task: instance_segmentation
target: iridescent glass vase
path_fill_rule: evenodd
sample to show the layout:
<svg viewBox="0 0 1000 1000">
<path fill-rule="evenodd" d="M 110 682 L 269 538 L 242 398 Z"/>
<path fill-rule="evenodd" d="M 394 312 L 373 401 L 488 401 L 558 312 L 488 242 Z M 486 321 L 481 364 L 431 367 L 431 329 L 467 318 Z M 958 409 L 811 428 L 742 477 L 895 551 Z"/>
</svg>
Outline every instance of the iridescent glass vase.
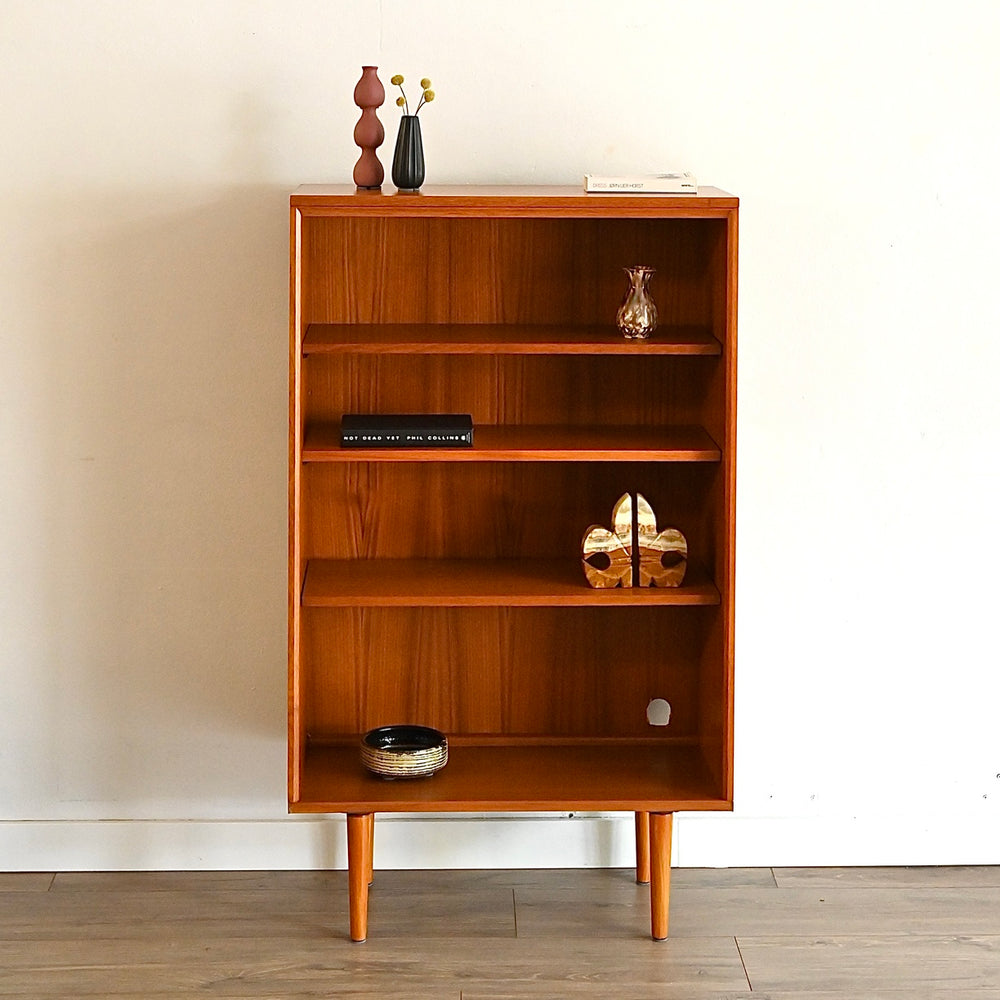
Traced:
<svg viewBox="0 0 1000 1000">
<path fill-rule="evenodd" d="M 646 266 L 635 266 L 623 268 L 629 280 L 628 288 L 616 316 L 617 326 L 626 339 L 647 339 L 656 328 L 658 319 L 656 307 L 648 289 L 649 278 L 656 272 L 654 268 Z"/>
</svg>

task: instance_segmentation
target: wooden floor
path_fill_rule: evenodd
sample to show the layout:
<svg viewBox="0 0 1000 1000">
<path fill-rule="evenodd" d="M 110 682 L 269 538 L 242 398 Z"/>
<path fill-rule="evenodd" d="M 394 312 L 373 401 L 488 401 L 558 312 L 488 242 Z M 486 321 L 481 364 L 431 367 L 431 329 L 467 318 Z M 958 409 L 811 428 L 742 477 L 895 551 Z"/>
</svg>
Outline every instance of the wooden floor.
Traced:
<svg viewBox="0 0 1000 1000">
<path fill-rule="evenodd" d="M 648 939 L 648 892 L 625 870 L 442 872 L 376 872 L 368 942 L 359 945 L 348 941 L 346 872 L 85 874 L 0 874 L 0 995 L 38 998 L 202 996 L 235 998 L 364 997 L 481 1000 L 505 998 L 713 998 L 717 1000 L 829 1000 L 854 997 L 869 1000 L 1000 1000 L 1000 867 L 952 868 L 673 870 L 670 940 L 657 944 Z"/>
</svg>

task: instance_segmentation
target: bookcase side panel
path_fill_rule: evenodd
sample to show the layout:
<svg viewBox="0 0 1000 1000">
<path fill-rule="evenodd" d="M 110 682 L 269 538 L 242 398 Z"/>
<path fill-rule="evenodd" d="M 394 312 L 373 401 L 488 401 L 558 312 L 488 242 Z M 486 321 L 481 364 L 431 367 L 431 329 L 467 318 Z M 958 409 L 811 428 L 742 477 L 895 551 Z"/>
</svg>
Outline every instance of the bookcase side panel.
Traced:
<svg viewBox="0 0 1000 1000">
<path fill-rule="evenodd" d="M 701 671 L 703 682 L 699 724 L 704 760 L 726 799 L 733 798 L 734 708 L 735 557 L 736 441 L 737 424 L 736 395 L 738 246 L 738 212 L 734 209 L 728 213 L 713 247 L 714 299 L 714 327 L 716 337 L 723 345 L 723 352 L 706 394 L 706 427 L 723 450 L 717 478 L 704 502 L 713 510 L 714 553 L 713 575 L 721 595 L 720 609 L 707 642 Z"/>
<path fill-rule="evenodd" d="M 305 564 L 302 552 L 301 453 L 303 434 L 303 410 L 301 372 L 302 356 L 301 347 L 304 328 L 302 309 L 303 276 L 302 245 L 303 218 L 300 210 L 292 209 L 290 213 L 289 333 L 288 436 L 288 583 L 287 606 L 287 787 L 289 803 L 297 801 L 301 793 L 300 780 L 306 745 L 306 737 L 301 698 L 301 606 L 299 596 L 303 585 Z"/>
</svg>

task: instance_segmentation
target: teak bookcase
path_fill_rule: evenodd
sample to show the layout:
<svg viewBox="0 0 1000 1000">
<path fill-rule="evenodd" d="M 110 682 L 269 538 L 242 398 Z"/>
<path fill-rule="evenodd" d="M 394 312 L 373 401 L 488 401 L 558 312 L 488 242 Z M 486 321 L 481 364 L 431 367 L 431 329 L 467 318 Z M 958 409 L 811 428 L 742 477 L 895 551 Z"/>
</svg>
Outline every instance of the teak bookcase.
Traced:
<svg viewBox="0 0 1000 1000">
<path fill-rule="evenodd" d="M 652 937 L 667 935 L 671 817 L 675 810 L 726 810 L 732 806 L 737 199 L 712 188 L 693 196 L 601 195 L 560 188 L 428 188 L 418 195 L 361 194 L 352 188 L 305 186 L 291 196 L 289 703 L 289 803 L 291 812 L 347 814 L 352 939 L 364 940 L 376 812 L 622 810 L 636 813 L 638 879 L 651 882 Z M 617 498 L 630 490 L 645 494 L 661 524 L 682 530 L 690 545 L 687 577 L 677 589 L 590 589 L 580 566 L 580 541 L 590 525 L 608 524 Z M 472 413 L 476 436 L 472 449 L 340 449 L 338 421 L 344 413 Z M 370 728 L 393 723 L 422 723 L 449 736 L 450 763 L 431 779 L 383 781 L 360 766 L 359 737 Z M 657 268 L 650 287 L 660 315 L 660 328 L 645 342 L 626 342 L 613 323 L 626 284 L 622 268 L 636 263 Z M 668 727 L 650 727 L 645 713 L 652 698 L 665 698 L 673 709 Z"/>
</svg>

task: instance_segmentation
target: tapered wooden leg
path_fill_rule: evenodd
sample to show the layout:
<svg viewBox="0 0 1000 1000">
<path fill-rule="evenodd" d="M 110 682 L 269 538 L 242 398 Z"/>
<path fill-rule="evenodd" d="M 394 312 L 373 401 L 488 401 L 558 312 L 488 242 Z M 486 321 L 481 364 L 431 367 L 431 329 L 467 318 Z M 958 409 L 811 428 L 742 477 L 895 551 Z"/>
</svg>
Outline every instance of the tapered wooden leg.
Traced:
<svg viewBox="0 0 1000 1000">
<path fill-rule="evenodd" d="M 367 936 L 368 910 L 368 898 L 373 818 L 373 814 L 347 814 L 349 886 L 350 934 L 352 940 L 356 942 L 365 941 Z"/>
<path fill-rule="evenodd" d="M 650 847 L 649 812 L 635 812 L 636 861 L 636 883 L 641 884 L 648 884 L 650 880 Z"/>
<path fill-rule="evenodd" d="M 653 940 L 665 940 L 668 935 L 671 848 L 672 832 L 672 813 L 650 813 L 649 818 L 650 842 L 650 896 L 651 932 Z"/>
</svg>

